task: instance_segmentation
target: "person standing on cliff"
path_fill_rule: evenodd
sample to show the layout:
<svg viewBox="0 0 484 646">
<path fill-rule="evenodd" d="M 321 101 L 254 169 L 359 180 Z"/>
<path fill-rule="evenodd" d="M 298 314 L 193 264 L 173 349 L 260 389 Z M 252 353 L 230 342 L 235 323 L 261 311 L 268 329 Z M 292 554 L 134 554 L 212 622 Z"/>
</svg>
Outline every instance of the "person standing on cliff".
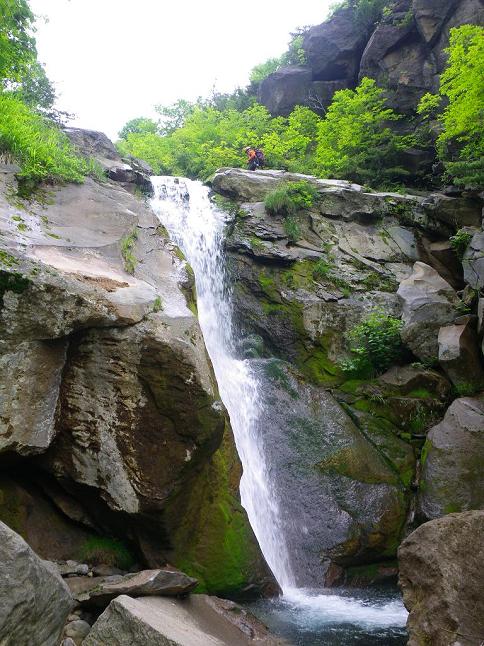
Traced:
<svg viewBox="0 0 484 646">
<path fill-rule="evenodd" d="M 246 152 L 248 159 L 247 158 L 248 169 L 252 171 L 256 170 L 258 168 L 262 168 L 265 162 L 265 158 L 262 150 L 258 148 L 254 148 L 249 146 L 244 148 L 244 152 Z"/>
</svg>

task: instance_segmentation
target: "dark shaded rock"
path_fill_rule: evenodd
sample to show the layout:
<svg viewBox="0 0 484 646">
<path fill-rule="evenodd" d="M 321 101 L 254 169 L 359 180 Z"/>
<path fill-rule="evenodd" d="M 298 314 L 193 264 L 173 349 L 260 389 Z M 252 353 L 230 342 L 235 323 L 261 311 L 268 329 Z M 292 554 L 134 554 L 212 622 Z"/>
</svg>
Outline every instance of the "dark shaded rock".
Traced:
<svg viewBox="0 0 484 646">
<path fill-rule="evenodd" d="M 383 452 L 370 443 L 345 412 L 326 391 L 301 382 L 287 364 L 273 359 L 254 361 L 250 363 L 264 380 L 260 434 L 271 470 L 272 477 L 280 504 L 281 522 L 284 526 L 293 574 L 298 586 L 321 587 L 328 583 L 327 574 L 331 563 L 347 566 L 370 562 L 394 555 L 406 514 L 407 502 L 405 487 L 399 476 L 399 467 L 388 461 Z"/>
<path fill-rule="evenodd" d="M 299 67 L 295 66 L 280 69 L 266 77 L 260 84 L 258 95 L 259 100 L 269 111 L 272 115 L 281 115 L 286 116 L 292 111 L 295 105 L 306 105 L 308 101 L 310 90 L 312 83 L 312 75 L 311 70 L 305 67 Z"/>
<path fill-rule="evenodd" d="M 425 238 L 420 241 L 425 251 L 423 261 L 432 266 L 440 275 L 445 280 L 455 289 L 460 291 L 464 286 L 463 271 L 462 264 L 456 254 L 450 242 L 447 240 L 435 242 L 431 242 Z"/>
<path fill-rule="evenodd" d="M 13 530 L 18 533 L 41 558 L 48 559 L 53 561 L 74 558 L 81 558 L 82 549 L 88 539 L 92 537 L 93 533 L 81 525 L 72 522 L 52 505 L 50 501 L 42 495 L 36 481 L 31 481 L 22 476 L 18 469 L 8 475 L 4 473 L 0 477 L 0 519 Z"/>
<path fill-rule="evenodd" d="M 69 577 L 66 582 L 74 599 L 82 604 L 106 607 L 112 599 L 122 594 L 128 594 L 133 597 L 150 596 L 183 596 L 191 592 L 197 584 L 196 580 L 179 571 L 166 569 L 159 570 L 146 570 L 132 574 L 127 574 L 123 576 L 115 575 L 104 577 Z"/>
<path fill-rule="evenodd" d="M 484 396 L 475 397 L 466 397 L 455 400 L 449 408 L 442 422 L 429 431 L 422 455 L 422 469 L 419 499 L 419 509 L 424 518 L 430 519 L 439 517 L 450 512 L 484 508 L 484 481 L 482 469 L 484 458 Z"/>
<path fill-rule="evenodd" d="M 23 643 L 32 646 L 57 646 L 67 617 L 73 604 L 68 588 L 52 564 L 39 558 L 19 535 L 0 522 L 0 642 L 6 646 L 18 646 Z"/>
<path fill-rule="evenodd" d="M 105 160 L 120 162 L 121 158 L 114 145 L 108 137 L 102 132 L 91 130 L 69 127 L 64 130 L 71 142 L 78 150 L 82 154 L 87 157 L 91 157 L 101 162 Z"/>
<path fill-rule="evenodd" d="M 410 613 L 408 618 L 409 646 L 428 644 L 435 646 L 449 646 L 456 644 L 472 646 L 480 643 L 484 632 L 484 602 L 481 565 L 484 557 L 482 538 L 484 530 L 484 510 L 451 514 L 424 524 L 404 540 L 398 551 L 400 574 L 399 580 L 405 604 Z"/>
<path fill-rule="evenodd" d="M 336 11 L 330 20 L 315 27 L 311 27 L 305 35 L 303 41 L 303 46 L 309 66 L 313 74 L 313 81 L 329 81 L 346 80 L 353 83 L 357 78 L 361 55 L 369 37 L 370 30 L 363 28 L 355 22 L 353 10 L 344 9 Z"/>
<path fill-rule="evenodd" d="M 484 372 L 479 353 L 478 340 L 473 321 L 469 317 L 461 323 L 440 328 L 438 337 L 439 349 L 439 362 L 453 384 L 460 389 L 466 388 L 475 391 L 484 388 Z"/>
<path fill-rule="evenodd" d="M 246 616 L 242 619 L 228 615 L 222 600 L 216 600 L 205 595 L 193 595 L 185 600 L 175 600 L 156 597 L 136 599 L 123 595 L 113 601 L 99 618 L 83 643 L 83 646 L 103 646 L 107 644 L 118 646 L 131 646 L 135 644 L 150 644 L 150 646 L 189 646 L 247 646 L 254 643 L 263 646 L 283 646 L 284 641 L 272 637 L 264 626 L 254 618 L 249 620 L 245 611 L 241 609 L 239 613 Z M 233 615 L 240 614 L 234 611 Z"/>
<path fill-rule="evenodd" d="M 419 391 L 426 391 L 441 400 L 446 401 L 449 397 L 451 388 L 449 382 L 439 373 L 433 370 L 424 369 L 408 365 L 406 366 L 394 366 L 378 378 L 378 381 L 390 389 L 402 395 L 409 395 L 414 392 Z"/>
<path fill-rule="evenodd" d="M 429 216 L 435 218 L 441 223 L 450 225 L 455 230 L 468 226 L 479 227 L 481 223 L 483 203 L 478 197 L 452 197 L 446 196 L 440 193 L 431 193 L 422 203 L 422 208 Z"/>
<path fill-rule="evenodd" d="M 459 0 L 413 0 L 413 13 L 417 27 L 422 38 L 426 43 L 431 45 L 439 35 L 443 26 L 451 14 L 459 3 Z"/>
</svg>

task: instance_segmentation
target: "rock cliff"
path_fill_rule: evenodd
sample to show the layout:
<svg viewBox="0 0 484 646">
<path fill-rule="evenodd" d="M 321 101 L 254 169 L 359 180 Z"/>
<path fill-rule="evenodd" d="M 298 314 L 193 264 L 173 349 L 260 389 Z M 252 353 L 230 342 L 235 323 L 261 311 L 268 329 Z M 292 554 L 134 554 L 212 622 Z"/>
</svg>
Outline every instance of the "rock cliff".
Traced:
<svg viewBox="0 0 484 646">
<path fill-rule="evenodd" d="M 329 105 L 335 91 L 345 88 L 353 88 L 363 76 L 373 78 L 387 90 L 390 103 L 398 112 L 412 115 L 422 94 L 437 89 L 439 76 L 445 65 L 445 49 L 448 45 L 450 29 L 467 23 L 482 24 L 484 20 L 484 5 L 481 0 L 398 0 L 388 3 L 376 25 L 351 8 L 337 10 L 331 18 L 319 25 L 310 28 L 304 37 L 303 46 L 307 61 L 306 65 L 283 68 L 268 76 L 260 85 L 258 99 L 273 115 L 288 115 L 296 105 L 307 105 L 322 111 Z"/>
<path fill-rule="evenodd" d="M 468 194 L 450 196 L 439 193 L 406 194 L 369 192 L 354 184 L 275 171 L 250 172 L 236 169 L 219 169 L 212 181 L 213 190 L 236 202 L 226 242 L 227 257 L 234 287 L 234 308 L 241 334 L 240 352 L 251 359 L 267 385 L 264 397 L 266 450 L 280 494 L 291 552 L 296 563 L 300 585 L 375 580 L 383 563 L 390 574 L 400 541 L 419 521 L 456 511 L 479 508 L 480 477 L 478 464 L 482 449 L 482 396 L 456 399 L 460 393 L 479 393 L 484 388 L 477 309 L 480 295 L 466 282 L 461 261 L 448 239 L 459 229 L 469 230 L 469 241 L 480 236 L 482 202 L 479 196 Z M 341 369 L 348 354 L 347 334 L 376 309 L 402 320 L 401 335 L 405 348 L 397 363 L 378 376 L 351 378 Z M 312 186 L 316 196 L 311 207 L 300 210 L 294 215 L 269 214 L 263 201 L 276 187 L 302 181 Z M 450 468 L 453 486 L 446 480 Z"/>
<path fill-rule="evenodd" d="M 174 245 L 169 241 L 140 191 L 147 183 L 146 169 L 120 159 L 112 144 L 101 133 L 73 130 L 69 134 L 81 151 L 95 156 L 111 179 L 55 187 L 45 186 L 28 202 L 16 196 L 15 167 L 2 166 L 0 176 L 0 248 L 0 459 L 2 466 L 0 518 L 27 539 L 44 558 L 81 558 L 91 540 L 119 537 L 129 545 L 135 559 L 156 567 L 167 560 L 199 575 L 201 589 L 234 595 L 270 579 L 237 494 L 240 469 L 224 408 L 219 397 L 195 312 L 192 272 Z"/>
</svg>

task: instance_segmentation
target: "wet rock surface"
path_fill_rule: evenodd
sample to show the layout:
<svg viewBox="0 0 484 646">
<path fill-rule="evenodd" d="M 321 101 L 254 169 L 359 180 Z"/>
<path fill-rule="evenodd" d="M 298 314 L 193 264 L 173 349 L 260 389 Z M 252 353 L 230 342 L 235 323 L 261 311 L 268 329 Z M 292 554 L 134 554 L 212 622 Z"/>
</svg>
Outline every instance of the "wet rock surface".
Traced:
<svg viewBox="0 0 484 646">
<path fill-rule="evenodd" d="M 484 610 L 482 590 L 481 562 L 484 556 L 482 541 L 478 540 L 484 530 L 484 511 L 470 511 L 461 513 L 452 513 L 444 517 L 423 524 L 405 539 L 399 549 L 400 582 L 405 604 L 410 613 L 407 624 L 410 646 L 419 646 L 426 643 L 445 646 L 458 643 L 468 645 L 480 643 L 484 630 Z"/>
</svg>

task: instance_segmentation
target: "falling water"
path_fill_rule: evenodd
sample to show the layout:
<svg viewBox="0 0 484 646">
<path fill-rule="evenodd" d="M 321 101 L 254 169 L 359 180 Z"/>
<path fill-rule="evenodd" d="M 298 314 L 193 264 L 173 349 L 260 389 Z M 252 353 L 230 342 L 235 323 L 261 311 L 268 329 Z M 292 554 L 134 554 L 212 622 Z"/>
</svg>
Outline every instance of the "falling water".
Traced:
<svg viewBox="0 0 484 646">
<path fill-rule="evenodd" d="M 212 361 L 221 397 L 228 411 L 243 471 L 240 487 L 241 500 L 263 553 L 282 590 L 288 589 L 294 586 L 287 547 L 285 543 L 278 509 L 257 429 L 257 416 L 260 409 L 259 384 L 247 361 L 236 358 L 232 317 L 230 286 L 225 275 L 225 263 L 223 253 L 223 238 L 227 215 L 210 202 L 207 188 L 197 182 L 169 177 L 155 177 L 153 181 L 155 196 L 152 202 L 153 208 L 173 239 L 182 249 L 194 271 L 196 281 L 198 314 L 206 346 Z"/>
<path fill-rule="evenodd" d="M 274 479 L 269 477 L 269 466 L 266 461 L 257 418 L 261 411 L 261 385 L 248 360 L 238 358 L 236 348 L 236 332 L 233 324 L 230 283 L 226 278 L 226 266 L 223 249 L 224 232 L 228 216 L 210 201 L 207 188 L 198 182 L 170 177 L 153 177 L 154 193 L 152 207 L 176 244 L 182 249 L 194 271 L 197 291 L 198 315 L 206 346 L 212 361 L 221 397 L 228 411 L 243 471 L 240 487 L 241 500 L 265 558 L 285 595 L 281 601 L 284 614 L 290 613 L 292 623 L 303 622 L 304 630 L 312 624 L 320 635 L 322 623 L 328 625 L 343 621 L 371 628 L 397 627 L 399 631 L 406 621 L 406 612 L 400 600 L 384 599 L 372 604 L 366 600 L 297 589 L 273 483 Z M 386 644 L 395 643 L 386 633 Z M 277 609 L 271 612 L 277 616 Z"/>
</svg>

